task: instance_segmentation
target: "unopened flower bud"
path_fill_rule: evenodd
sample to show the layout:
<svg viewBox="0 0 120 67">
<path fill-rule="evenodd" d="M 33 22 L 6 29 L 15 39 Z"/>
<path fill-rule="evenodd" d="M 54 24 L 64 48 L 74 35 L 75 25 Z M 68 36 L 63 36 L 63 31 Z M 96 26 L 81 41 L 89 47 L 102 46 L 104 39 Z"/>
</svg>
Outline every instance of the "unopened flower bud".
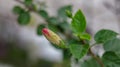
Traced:
<svg viewBox="0 0 120 67">
<path fill-rule="evenodd" d="M 72 18 L 72 13 L 68 10 L 66 10 L 66 15 L 70 18 Z"/>
<path fill-rule="evenodd" d="M 63 48 L 64 47 L 65 47 L 64 43 L 60 37 L 52 31 L 46 28 L 45 27 L 42 31 L 43 34 L 47 39 L 48 40 L 52 43 L 57 45 L 58 46 Z"/>
</svg>

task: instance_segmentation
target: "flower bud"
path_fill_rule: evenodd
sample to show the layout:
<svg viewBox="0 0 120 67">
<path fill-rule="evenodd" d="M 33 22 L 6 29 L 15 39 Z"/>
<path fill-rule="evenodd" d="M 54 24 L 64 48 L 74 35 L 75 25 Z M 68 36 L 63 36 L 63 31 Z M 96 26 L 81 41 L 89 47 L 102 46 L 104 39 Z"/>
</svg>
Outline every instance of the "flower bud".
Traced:
<svg viewBox="0 0 120 67">
<path fill-rule="evenodd" d="M 68 10 L 66 10 L 66 13 L 69 18 L 72 18 L 72 13 Z"/>
<path fill-rule="evenodd" d="M 45 27 L 42 31 L 43 34 L 47 39 L 48 40 L 52 43 L 55 44 L 60 47 L 65 47 L 64 43 L 60 37 L 52 31 L 46 28 Z"/>
</svg>

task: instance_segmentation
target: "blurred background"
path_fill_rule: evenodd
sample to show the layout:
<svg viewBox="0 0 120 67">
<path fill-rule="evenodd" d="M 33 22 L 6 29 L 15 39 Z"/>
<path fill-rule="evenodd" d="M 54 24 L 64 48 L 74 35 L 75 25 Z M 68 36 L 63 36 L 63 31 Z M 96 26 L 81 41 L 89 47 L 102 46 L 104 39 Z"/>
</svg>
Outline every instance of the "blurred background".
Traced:
<svg viewBox="0 0 120 67">
<path fill-rule="evenodd" d="M 43 9 L 48 13 L 50 17 L 49 20 L 42 16 L 42 17 L 35 13 L 36 12 L 31 12 L 31 18 L 29 24 L 25 25 L 22 25 L 18 24 L 18 20 L 17 19 L 18 15 L 14 14 L 13 9 L 16 5 L 18 5 L 22 7 L 24 7 L 24 4 L 20 3 L 21 0 L 0 0 L 0 67 L 68 67 L 65 65 L 69 63 L 66 61 L 64 61 L 65 55 L 66 54 L 63 50 L 56 48 L 55 47 L 51 45 L 51 43 L 47 41 L 45 37 L 42 35 L 38 35 L 36 32 L 38 25 L 46 23 L 51 26 L 47 27 L 49 28 L 49 27 L 54 30 L 55 32 L 59 32 L 63 39 L 65 39 L 69 41 L 69 38 L 70 34 L 71 32 L 68 25 L 68 28 L 67 26 L 71 20 L 67 18 L 68 19 L 63 19 L 66 18 L 60 9 L 65 10 L 61 7 L 66 7 L 66 5 L 68 9 L 72 10 L 72 13 L 74 13 L 79 9 L 81 9 L 85 15 L 87 22 L 87 31 L 93 36 L 98 30 L 103 29 L 110 29 L 115 31 L 119 33 L 120 31 L 120 0 L 34 0 L 34 4 L 38 4 L 40 5 L 41 9 Z M 98 50 L 99 51 L 94 53 L 97 53 L 102 54 L 102 52 Z M 75 64 L 70 64 L 74 67 Z M 47 22 L 51 22 L 50 24 Z M 64 37 L 67 35 L 68 37 Z M 55 31 L 57 30 L 59 30 L 60 31 Z M 39 6 L 37 7 L 38 9 L 39 7 Z M 73 39 L 75 38 L 71 37 L 70 38 L 74 38 Z M 28 8 L 23 8 L 26 9 Z"/>
</svg>

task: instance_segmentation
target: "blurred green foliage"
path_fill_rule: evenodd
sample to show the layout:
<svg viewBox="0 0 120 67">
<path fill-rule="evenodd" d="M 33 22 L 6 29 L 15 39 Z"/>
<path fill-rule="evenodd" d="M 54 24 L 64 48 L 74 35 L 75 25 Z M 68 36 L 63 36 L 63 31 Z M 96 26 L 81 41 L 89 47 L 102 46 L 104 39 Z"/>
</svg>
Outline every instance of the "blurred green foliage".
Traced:
<svg viewBox="0 0 120 67">
<path fill-rule="evenodd" d="M 71 13 L 72 9 L 72 6 L 70 5 L 64 6 L 59 9 L 58 10 L 57 16 L 49 16 L 49 14 L 43 7 L 42 9 L 42 5 L 40 8 L 36 9 L 36 4 L 34 4 L 33 0 L 26 0 L 22 1 L 17 1 L 20 3 L 24 5 L 25 7 L 26 8 L 19 7 L 21 6 L 16 6 L 13 8 L 13 12 L 18 15 L 18 24 L 19 24 L 23 26 L 28 25 L 30 23 L 31 15 L 30 16 L 31 12 L 34 12 L 43 18 L 47 23 L 43 24 L 39 24 L 36 30 L 38 35 L 42 35 L 42 32 L 41 32 L 43 28 L 47 27 L 53 31 L 57 33 L 59 32 L 60 33 L 66 37 L 64 38 L 68 38 L 69 37 L 65 36 L 67 30 L 69 30 L 71 33 L 70 28 L 70 27 L 67 20 L 68 19 L 66 15 L 66 10 L 69 10 Z M 41 60 L 36 63 L 32 62 L 30 62 L 30 64 L 31 65 L 30 67 L 50 67 L 54 67 L 54 64 L 52 63 L 50 63 L 46 61 Z M 63 63 L 59 65 L 59 64 L 56 66 L 68 67 L 68 66 L 70 67 L 70 57 L 71 55 L 69 51 L 68 50 L 64 50 L 64 60 L 66 57 L 66 59 Z M 29 67 L 29 66 L 28 61 L 28 57 L 26 62 L 27 62 L 26 66 L 24 63 L 22 67 Z M 21 60 L 24 58 L 20 57 L 22 58 Z M 22 61 L 18 62 L 21 63 L 21 62 Z M 69 35 L 71 34 L 70 32 Z M 32 64 L 33 63 L 35 64 Z"/>
<path fill-rule="evenodd" d="M 110 51 L 106 51 L 108 52 L 105 52 L 102 58 L 103 61 L 105 65 L 105 67 L 119 67 L 120 65 L 120 56 L 116 54 L 117 53 Z"/>
<path fill-rule="evenodd" d="M 39 24 L 36 30 L 36 31 L 38 35 L 42 35 L 42 29 L 46 27 L 50 29 L 56 33 L 61 34 L 63 37 L 64 42 L 65 40 L 65 45 L 68 47 L 65 49 L 63 49 L 64 58 L 63 65 L 61 64 L 60 66 L 59 64 L 57 65 L 55 64 L 56 66 L 65 67 L 70 67 L 70 60 L 71 56 L 75 57 L 73 58 L 77 60 L 83 59 L 82 58 L 90 53 L 91 49 L 89 49 L 93 46 L 90 46 L 91 35 L 90 34 L 86 32 L 86 20 L 84 14 L 81 10 L 78 10 L 73 16 L 72 13 L 72 5 L 70 5 L 64 6 L 58 9 L 57 14 L 56 16 L 49 16 L 49 14 L 44 8 L 40 6 L 40 8 L 36 8 L 36 4 L 34 4 L 33 0 L 25 0 L 23 1 L 17 1 L 20 3 L 24 5 L 25 7 L 26 8 L 19 7 L 21 6 L 16 6 L 13 8 L 13 12 L 18 15 L 18 23 L 21 25 L 25 25 L 29 24 L 31 17 L 31 12 L 34 12 L 40 16 L 44 19 L 46 23 L 44 24 Z M 94 57 L 85 61 L 81 63 L 81 67 L 103 67 L 102 65 L 100 65 L 99 61 L 103 62 L 103 63 L 104 67 L 118 67 L 120 66 L 120 54 L 119 45 L 120 39 L 116 36 L 119 35 L 119 34 L 111 30 L 106 29 L 102 29 L 95 34 L 94 38 L 96 42 L 95 41 L 95 46 L 98 42 L 99 43 L 103 44 L 105 51 L 104 55 L 101 57 L 97 56 L 99 55 L 94 55 L 94 53 L 93 53 L 90 55 Z M 30 64 L 31 62 L 30 66 L 28 64 L 28 59 L 26 54 L 28 54 L 22 50 L 19 50 L 18 48 L 11 45 L 10 46 L 11 50 L 9 50 L 10 55 L 8 55 L 9 57 L 7 58 L 11 60 L 7 61 L 11 64 L 14 64 L 16 67 L 54 67 L 54 64 L 54 63 L 43 61 L 40 60 L 40 61 L 34 64 L 33 65 L 31 61 Z M 68 21 L 68 17 L 72 20 L 70 24 Z"/>
<path fill-rule="evenodd" d="M 91 59 L 85 60 L 82 64 L 81 62 L 81 67 L 100 67 L 100 66 L 96 61 L 94 58 L 89 58 Z"/>
<path fill-rule="evenodd" d="M 8 43 L 7 46 L 8 44 L 7 48 L 8 47 L 6 51 L 7 51 L 7 53 L 5 57 L 0 60 L 2 63 L 5 63 L 14 65 L 16 67 L 22 67 L 26 66 L 27 62 L 27 58 L 28 60 L 27 56 L 28 58 L 26 51 L 25 51 L 18 47 L 18 45 L 13 43 Z"/>
<path fill-rule="evenodd" d="M 41 32 L 44 27 L 45 29 L 45 24 L 40 24 L 37 29 L 37 33 L 38 35 L 42 35 L 42 32 Z"/>
<path fill-rule="evenodd" d="M 73 44 L 69 45 L 69 48 L 74 58 L 75 56 L 76 59 L 80 59 L 84 57 L 87 53 L 89 49 L 89 45 L 85 44 L 87 45 L 77 44 Z"/>
<path fill-rule="evenodd" d="M 97 43 L 103 43 L 114 38 L 117 38 L 115 37 L 119 34 L 111 30 L 103 29 L 101 30 L 96 33 L 94 38 Z"/>
<path fill-rule="evenodd" d="M 24 12 L 20 14 L 18 18 L 18 23 L 22 25 L 27 25 L 30 21 L 30 13 L 28 12 Z"/>
</svg>

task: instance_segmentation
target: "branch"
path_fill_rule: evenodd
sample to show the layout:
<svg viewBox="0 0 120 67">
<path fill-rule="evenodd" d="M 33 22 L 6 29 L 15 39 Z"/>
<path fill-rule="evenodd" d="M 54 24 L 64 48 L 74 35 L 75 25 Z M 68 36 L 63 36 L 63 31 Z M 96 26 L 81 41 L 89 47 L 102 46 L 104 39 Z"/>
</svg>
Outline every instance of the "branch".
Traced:
<svg viewBox="0 0 120 67">
<path fill-rule="evenodd" d="M 102 67 L 104 67 L 104 65 L 100 58 L 95 55 L 91 50 L 91 48 L 89 48 L 89 51 L 91 55 L 101 66 Z M 82 42 L 83 44 L 87 44 L 86 43 L 83 39 Z"/>
<path fill-rule="evenodd" d="M 91 50 L 90 48 L 89 51 L 91 55 L 101 66 L 102 67 L 104 67 L 104 65 L 100 58 L 95 55 Z"/>
<path fill-rule="evenodd" d="M 101 66 L 102 67 L 104 67 L 104 65 L 99 57 L 96 56 L 91 50 L 90 48 L 89 51 L 91 55 Z M 25 4 L 25 3 L 19 0 L 14 0 L 20 3 L 21 4 L 22 4 L 27 8 L 29 9 L 27 10 L 37 13 L 39 13 L 31 7 L 26 5 Z M 84 40 L 82 40 L 83 44 L 86 44 Z"/>
<path fill-rule="evenodd" d="M 23 5 L 27 8 L 28 8 L 29 11 L 38 12 L 31 7 L 26 5 L 25 4 L 25 3 L 19 0 L 14 0 L 17 2 Z"/>
<path fill-rule="evenodd" d="M 40 16 L 37 10 L 34 9 L 30 6 L 25 5 L 25 3 L 19 0 L 14 0 L 17 2 L 25 6 L 28 10 L 37 14 L 44 20 L 45 20 L 45 23 L 47 23 L 47 20 Z"/>
</svg>

